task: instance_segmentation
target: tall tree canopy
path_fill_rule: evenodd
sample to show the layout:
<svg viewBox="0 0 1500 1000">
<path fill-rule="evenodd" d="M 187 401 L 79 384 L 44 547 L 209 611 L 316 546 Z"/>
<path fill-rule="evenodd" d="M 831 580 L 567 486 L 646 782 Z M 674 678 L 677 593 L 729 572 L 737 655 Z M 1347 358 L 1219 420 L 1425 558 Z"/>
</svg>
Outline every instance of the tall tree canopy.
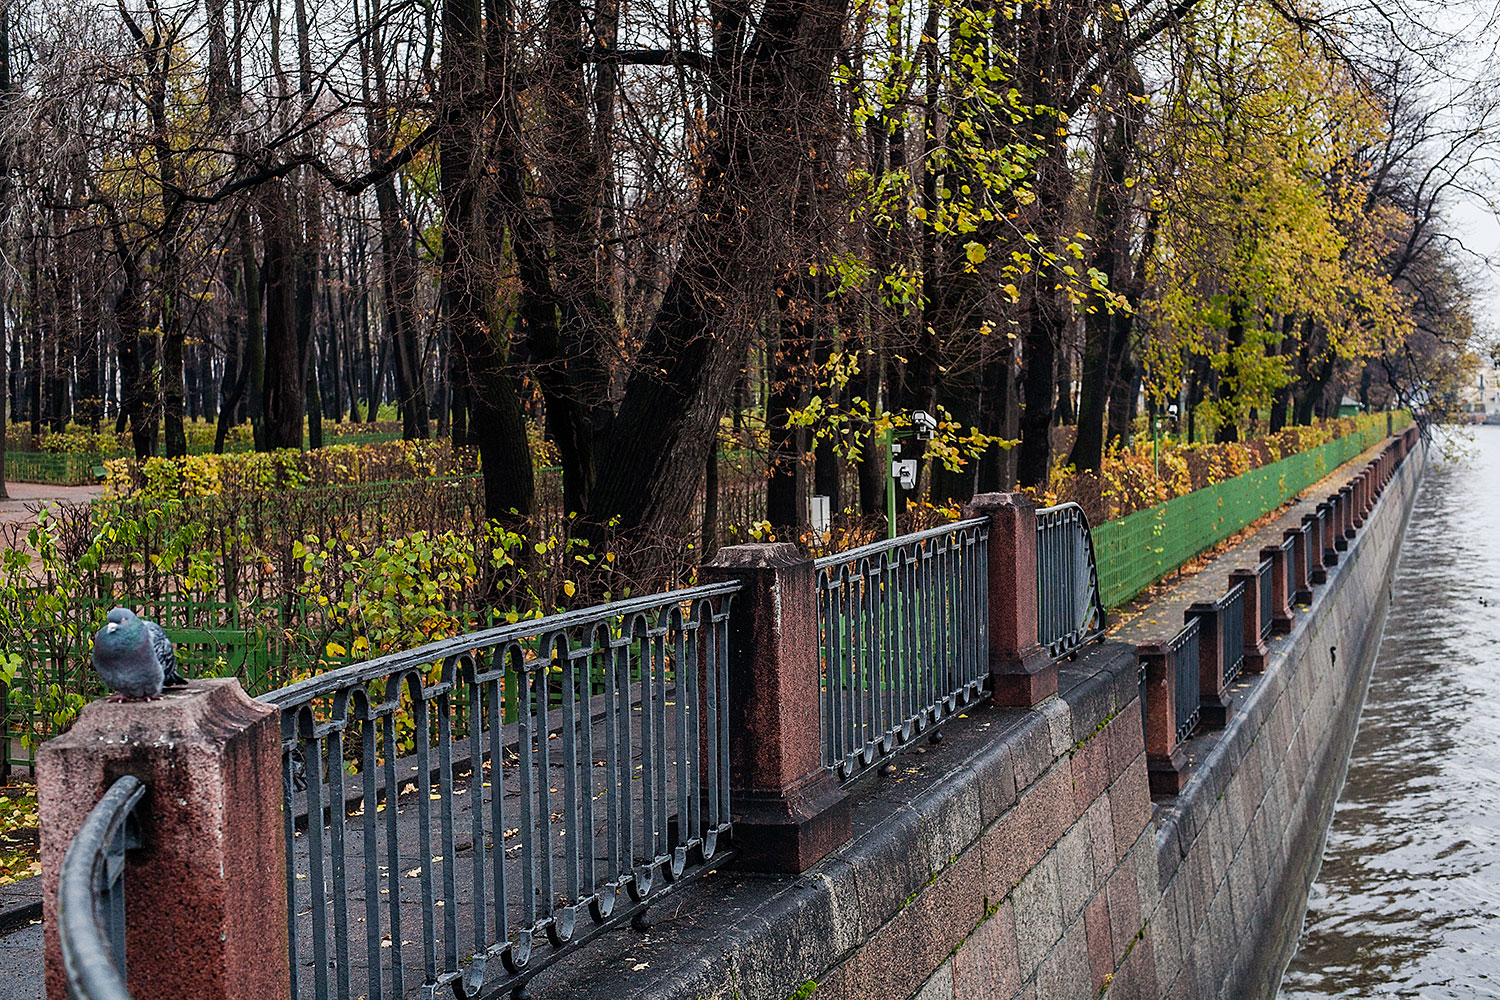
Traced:
<svg viewBox="0 0 1500 1000">
<path fill-rule="evenodd" d="M 985 490 L 1044 485 L 1062 463 L 1088 471 L 1172 406 L 1183 434 L 1223 440 L 1335 413 L 1348 392 L 1369 407 L 1441 400 L 1476 348 L 1472 265 L 1445 218 L 1479 184 L 1498 141 L 1495 97 L 1480 86 L 1447 107 L 1433 102 L 1450 40 L 1368 10 L 1304 0 L 1021 0 L 640 0 L 333 0 L 6 0 L 0 20 L 0 323 L 8 413 L 37 436 L 76 424 L 128 434 L 138 456 L 184 454 L 188 421 L 252 424 L 258 448 L 318 446 L 326 421 L 373 421 L 391 405 L 407 438 L 444 434 L 481 450 L 488 514 L 524 526 L 542 501 L 538 468 L 560 466 L 559 501 L 583 534 L 677 532 L 690 522 L 715 538 L 717 477 L 726 439 L 762 456 L 763 516 L 777 527 L 804 524 L 811 492 L 858 513 L 881 512 L 890 483 L 880 441 L 919 408 L 939 417 L 935 439 L 917 444 L 923 494 L 942 502 Z"/>
</svg>

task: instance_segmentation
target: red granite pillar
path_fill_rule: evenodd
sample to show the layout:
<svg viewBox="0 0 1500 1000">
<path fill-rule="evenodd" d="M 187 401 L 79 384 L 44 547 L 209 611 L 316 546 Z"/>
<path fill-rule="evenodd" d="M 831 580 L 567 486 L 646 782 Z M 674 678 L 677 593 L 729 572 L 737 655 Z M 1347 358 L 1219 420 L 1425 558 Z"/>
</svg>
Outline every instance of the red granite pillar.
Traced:
<svg viewBox="0 0 1500 1000">
<path fill-rule="evenodd" d="M 1354 500 L 1354 489 L 1352 484 L 1347 484 L 1340 489 L 1338 496 L 1340 500 L 1340 521 L 1342 529 L 1342 536 L 1346 540 L 1342 548 L 1347 549 L 1347 541 L 1353 539 L 1357 534 L 1355 521 Z"/>
<path fill-rule="evenodd" d="M 1324 531 L 1325 525 L 1323 504 L 1316 511 L 1304 515 L 1302 527 L 1306 535 L 1307 568 L 1306 579 L 1307 584 L 1320 584 L 1326 582 L 1327 574 L 1324 559 L 1327 550 L 1324 545 Z M 1309 588 L 1307 602 L 1311 601 L 1311 592 Z"/>
<path fill-rule="evenodd" d="M 1144 665 L 1144 721 L 1148 776 L 1151 795 L 1177 795 L 1186 782 L 1187 758 L 1178 740 L 1177 727 L 1177 704 L 1178 696 L 1172 650 L 1163 644 L 1139 647 L 1138 653 Z"/>
<path fill-rule="evenodd" d="M 1277 634 L 1285 634 L 1291 631 L 1293 623 L 1292 613 L 1293 595 L 1288 585 L 1288 564 L 1290 560 L 1295 565 L 1292 548 L 1283 544 L 1263 547 L 1259 553 L 1262 559 L 1271 561 L 1272 585 L 1272 606 L 1271 611 L 1272 631 Z"/>
<path fill-rule="evenodd" d="M 134 1000 L 286 1000 L 289 988 L 280 733 L 277 710 L 249 698 L 233 679 L 208 679 L 169 690 L 160 701 L 130 703 L 95 702 L 86 706 L 70 732 L 42 745 L 38 759 L 47 998 L 61 1000 L 67 996 L 56 919 L 59 870 L 67 848 L 90 810 L 116 778 L 131 774 L 146 783 L 142 848 L 128 853 L 125 872 L 127 985 Z"/>
<path fill-rule="evenodd" d="M 1184 614 L 1185 622 L 1198 617 L 1200 626 L 1199 645 L 1199 700 L 1202 724 L 1212 728 L 1224 728 L 1232 714 L 1232 705 L 1227 693 L 1224 657 L 1225 638 L 1224 633 L 1224 609 L 1216 602 L 1199 602 L 1190 606 Z"/>
<path fill-rule="evenodd" d="M 1258 570 L 1236 569 L 1229 574 L 1228 585 L 1231 590 L 1236 583 L 1244 583 L 1244 594 L 1242 602 L 1244 637 L 1244 660 L 1243 669 L 1248 672 L 1260 672 L 1264 670 L 1268 650 L 1261 635 L 1261 599 L 1260 574 Z"/>
<path fill-rule="evenodd" d="M 1307 523 L 1305 518 L 1301 527 L 1285 529 L 1283 538 L 1293 540 L 1288 555 L 1292 562 L 1291 584 L 1287 597 L 1287 607 L 1290 612 L 1296 604 L 1311 602 L 1311 584 L 1309 579 Z"/>
<path fill-rule="evenodd" d="M 1057 693 L 1057 666 L 1039 644 L 1036 554 L 1037 523 L 1035 505 L 1019 494 L 978 494 L 967 507 L 966 516 L 991 518 L 989 537 L 988 568 L 990 667 L 994 703 L 1004 706 L 1031 707 Z"/>
<path fill-rule="evenodd" d="M 1338 564 L 1339 541 L 1343 539 L 1338 524 L 1334 498 L 1331 497 L 1318 505 L 1318 513 L 1320 520 L 1320 538 L 1323 548 L 1322 563 L 1325 568 L 1334 566 Z"/>
<path fill-rule="evenodd" d="M 840 784 L 823 765 L 821 751 L 819 630 L 815 564 L 786 542 L 723 547 L 699 574 L 703 583 L 735 579 L 744 587 L 735 597 L 730 621 L 731 643 L 729 665 L 730 786 L 737 864 L 759 871 L 802 872 L 851 838 L 849 806 Z"/>
</svg>

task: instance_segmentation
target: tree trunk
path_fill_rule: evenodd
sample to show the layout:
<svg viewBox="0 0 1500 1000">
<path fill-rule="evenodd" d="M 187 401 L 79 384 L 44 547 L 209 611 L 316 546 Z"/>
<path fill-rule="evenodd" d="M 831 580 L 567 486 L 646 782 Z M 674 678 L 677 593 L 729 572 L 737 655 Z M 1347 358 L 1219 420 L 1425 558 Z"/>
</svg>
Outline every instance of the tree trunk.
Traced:
<svg viewBox="0 0 1500 1000">
<path fill-rule="evenodd" d="M 642 347 L 616 416 L 601 444 L 601 453 L 620 458 L 600 466 L 586 520 L 598 530 L 613 517 L 624 532 L 667 531 L 688 519 L 709 451 L 716 442 L 718 421 L 765 306 L 745 279 L 785 253 L 772 207 L 788 204 L 785 185 L 801 176 L 809 149 L 819 149 L 818 137 L 799 132 L 788 142 L 787 122 L 816 123 L 825 111 L 834 56 L 842 42 L 847 0 L 773 0 L 766 4 L 753 39 L 743 51 L 716 45 L 712 75 L 724 89 L 723 110 L 711 114 L 701 155 L 697 210 L 681 240 L 681 255 Z M 806 258 L 793 252 L 785 258 L 795 267 L 805 267 Z"/>
<path fill-rule="evenodd" d="M 1111 76 L 1113 85 L 1106 96 L 1115 103 L 1105 116 L 1098 138 L 1093 193 L 1095 252 L 1092 266 L 1106 277 L 1110 290 L 1115 292 L 1129 258 L 1131 231 L 1131 200 L 1126 183 L 1133 163 L 1137 137 L 1135 99 L 1143 87 L 1133 62 L 1129 60 Z M 1118 377 L 1120 359 L 1128 342 L 1128 316 L 1117 315 L 1104 294 L 1091 294 L 1085 314 L 1085 341 L 1082 364 L 1077 433 L 1068 461 L 1080 471 L 1098 471 L 1102 462 L 1105 440 L 1104 422 L 1112 381 Z"/>
<path fill-rule="evenodd" d="M 806 523 L 806 487 L 803 460 L 805 431 L 790 422 L 790 416 L 801 404 L 808 360 L 808 340 L 811 335 L 810 325 L 798 311 L 807 307 L 806 300 L 785 289 L 778 344 L 772 354 L 766 420 L 769 441 L 766 489 L 766 518 L 777 531 L 794 532 Z"/>
<path fill-rule="evenodd" d="M 479 187 L 482 116 L 481 92 L 484 79 L 484 49 L 480 0 L 445 0 L 443 18 L 440 190 L 443 206 L 442 292 L 455 354 L 462 354 L 462 363 L 469 376 L 474 413 L 473 439 L 479 448 L 484 476 L 486 516 L 512 524 L 529 522 L 534 506 L 534 472 L 520 401 L 507 366 L 503 327 L 496 328 L 485 290 L 491 286 L 490 252 L 481 224 Z"/>
<path fill-rule="evenodd" d="M 1017 471 L 1018 484 L 1025 487 L 1044 487 L 1049 479 L 1052 460 L 1051 428 L 1054 409 L 1056 353 L 1055 333 L 1060 326 L 1059 317 L 1060 310 L 1049 276 L 1041 275 L 1034 284 L 1023 319 L 1023 362 L 1024 366 Z"/>
<path fill-rule="evenodd" d="M 291 217 L 282 181 L 271 181 L 261 187 L 265 253 L 264 284 L 266 296 L 264 350 L 264 448 L 268 450 L 283 449 L 301 449 L 303 441 L 304 377 L 297 333 L 295 249 L 291 245 Z"/>
</svg>

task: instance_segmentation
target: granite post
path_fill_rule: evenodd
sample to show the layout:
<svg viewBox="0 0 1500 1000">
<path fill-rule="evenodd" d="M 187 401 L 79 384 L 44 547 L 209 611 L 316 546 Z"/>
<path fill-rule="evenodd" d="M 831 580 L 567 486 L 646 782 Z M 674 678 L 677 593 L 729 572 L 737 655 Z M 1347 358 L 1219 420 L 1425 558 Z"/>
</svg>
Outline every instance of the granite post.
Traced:
<svg viewBox="0 0 1500 1000">
<path fill-rule="evenodd" d="M 819 628 L 815 565 L 790 542 L 725 546 L 699 572 L 703 583 L 737 579 L 744 588 L 735 596 L 730 621 L 728 722 L 731 730 L 730 787 L 738 865 L 749 869 L 776 872 L 803 872 L 851 837 L 850 814 L 846 795 L 821 761 Z"/>
<path fill-rule="evenodd" d="M 134 1000 L 287 1000 L 289 987 L 280 728 L 277 710 L 248 697 L 234 679 L 206 679 L 169 689 L 159 701 L 121 703 L 97 701 L 86 706 L 70 731 L 40 747 L 37 769 L 43 877 L 46 997 L 55 1000 L 67 998 L 56 918 L 59 871 L 65 851 L 93 806 L 116 779 L 129 774 L 146 783 L 141 848 L 128 852 L 125 870 L 127 986 Z"/>
<path fill-rule="evenodd" d="M 1199 645 L 1199 700 L 1202 725 L 1212 728 L 1224 728 L 1232 715 L 1232 706 L 1227 693 L 1224 656 L 1225 648 L 1224 620 L 1225 611 L 1218 602 L 1199 602 L 1190 606 L 1184 613 L 1185 622 L 1197 617 L 1200 622 Z"/>
<path fill-rule="evenodd" d="M 1294 544 L 1290 546 L 1280 545 L 1263 547 L 1260 551 L 1261 558 L 1271 560 L 1273 577 L 1272 596 L 1272 631 L 1277 634 L 1288 634 L 1293 628 L 1292 608 L 1294 595 L 1289 587 L 1289 560 L 1292 567 L 1292 576 L 1296 576 L 1295 569 Z M 1284 538 L 1294 534 L 1294 529 L 1288 529 Z"/>
<path fill-rule="evenodd" d="M 1302 523 L 1299 527 L 1285 529 L 1283 537 L 1293 539 L 1290 555 L 1293 565 L 1291 591 L 1288 596 L 1289 607 L 1299 604 L 1309 604 L 1312 598 L 1311 583 L 1309 576 L 1310 527 L 1305 516 Z"/>
<path fill-rule="evenodd" d="M 1338 565 L 1339 542 L 1343 539 L 1338 523 L 1335 497 L 1331 497 L 1318 505 L 1318 511 L 1320 518 L 1320 538 L 1323 548 L 1322 564 L 1325 568 Z"/>
<path fill-rule="evenodd" d="M 1177 706 L 1178 696 L 1172 650 L 1166 645 L 1148 645 L 1139 648 L 1138 653 L 1146 669 L 1144 697 L 1144 723 L 1149 787 L 1152 795 L 1177 795 L 1186 782 L 1187 758 L 1178 740 L 1177 727 Z"/>
<path fill-rule="evenodd" d="M 1307 604 L 1311 599 L 1310 585 L 1324 583 L 1327 579 L 1327 573 L 1324 561 L 1326 551 L 1323 542 L 1325 524 L 1321 507 L 1317 512 L 1304 514 L 1302 527 L 1306 535 L 1306 569 L 1305 582 L 1309 585 L 1306 600 L 1299 594 L 1298 601 Z"/>
<path fill-rule="evenodd" d="M 1244 649 L 1243 670 L 1256 673 L 1263 672 L 1268 651 L 1261 634 L 1261 592 L 1259 571 L 1251 569 L 1236 569 L 1229 574 L 1228 583 L 1231 590 L 1236 583 L 1242 583 L 1244 587 L 1242 602 Z"/>
<path fill-rule="evenodd" d="M 1058 673 L 1056 664 L 1039 644 L 1037 591 L 1036 506 L 1020 494 L 980 494 L 966 506 L 966 517 L 990 517 L 988 568 L 990 667 L 994 703 L 1003 706 L 1029 708 L 1058 693 Z"/>
</svg>

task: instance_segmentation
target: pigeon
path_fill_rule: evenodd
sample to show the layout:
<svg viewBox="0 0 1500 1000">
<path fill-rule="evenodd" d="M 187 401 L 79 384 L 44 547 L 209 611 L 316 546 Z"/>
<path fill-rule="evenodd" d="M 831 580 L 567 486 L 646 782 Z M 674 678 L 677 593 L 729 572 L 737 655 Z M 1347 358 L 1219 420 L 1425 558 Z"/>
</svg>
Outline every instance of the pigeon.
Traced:
<svg viewBox="0 0 1500 1000">
<path fill-rule="evenodd" d="M 174 648 L 163 629 L 154 622 L 140 618 L 128 608 L 118 607 L 109 612 L 105 626 L 96 634 L 93 651 L 93 663 L 96 671 L 113 693 L 109 701 L 134 701 L 153 700 L 160 697 L 164 686 L 179 686 L 187 683 L 178 672 Z"/>
</svg>

